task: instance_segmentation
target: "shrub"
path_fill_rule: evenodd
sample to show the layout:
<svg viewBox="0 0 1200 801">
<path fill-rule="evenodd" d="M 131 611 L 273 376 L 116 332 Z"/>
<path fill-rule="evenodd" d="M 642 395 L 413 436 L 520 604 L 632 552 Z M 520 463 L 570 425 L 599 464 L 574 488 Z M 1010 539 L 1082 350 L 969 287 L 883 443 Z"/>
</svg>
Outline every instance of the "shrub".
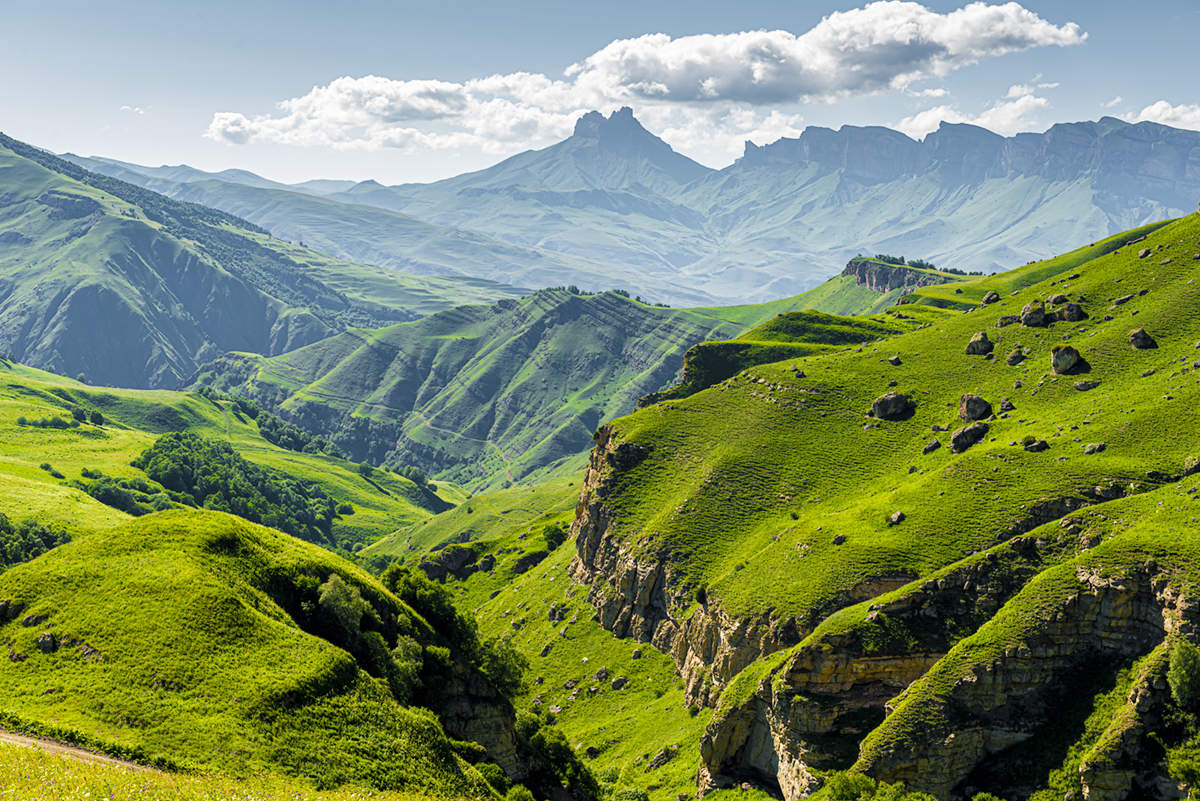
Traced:
<svg viewBox="0 0 1200 801">
<path fill-rule="evenodd" d="M 535 801 L 535 797 L 529 789 L 523 785 L 517 784 L 509 788 L 505 797 L 505 801 Z"/>
<path fill-rule="evenodd" d="M 475 766 L 476 768 L 492 788 L 499 794 L 506 794 L 511 787 L 511 783 L 504 771 L 500 766 L 493 763 L 484 762 Z"/>
<path fill-rule="evenodd" d="M 1171 649 L 1167 677 L 1172 696 L 1178 706 L 1185 711 L 1200 711 L 1200 648 L 1185 639 L 1179 638 Z"/>
<path fill-rule="evenodd" d="M 93 410 L 89 416 L 89 422 L 94 425 L 99 426 L 104 425 L 105 421 L 104 415 L 99 410 Z"/>
<path fill-rule="evenodd" d="M 337 515 L 346 516 L 353 515 L 355 511 L 353 505 L 346 502 L 344 502 L 337 505 L 336 509 Z"/>
<path fill-rule="evenodd" d="M 547 524 L 542 531 L 542 535 L 544 539 L 548 550 L 553 551 L 566 541 L 568 534 L 561 524 Z"/>
<path fill-rule="evenodd" d="M 44 524 L 32 519 L 27 520 L 18 525 L 13 523 L 0 512 L 0 569 L 33 559 L 47 551 L 70 540 L 70 536 L 64 530 Z"/>
</svg>

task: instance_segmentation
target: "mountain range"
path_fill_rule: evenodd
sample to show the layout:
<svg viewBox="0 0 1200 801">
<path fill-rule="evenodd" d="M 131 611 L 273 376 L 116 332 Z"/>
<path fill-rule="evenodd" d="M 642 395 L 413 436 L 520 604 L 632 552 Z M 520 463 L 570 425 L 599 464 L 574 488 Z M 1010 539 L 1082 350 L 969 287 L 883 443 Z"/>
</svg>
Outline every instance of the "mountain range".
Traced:
<svg viewBox="0 0 1200 801">
<path fill-rule="evenodd" d="M 972 125 L 946 123 L 919 142 L 886 127 L 807 128 L 801 135 L 762 146 L 747 143 L 743 157 L 718 171 L 684 157 L 648 131 L 627 107 L 605 117 L 594 111 L 581 117 L 572 136 L 548 148 L 518 154 L 487 169 L 427 184 L 325 181 L 286 186 L 240 171 L 205 173 L 186 167 L 150 168 L 107 160 L 65 156 L 85 166 L 168 194 L 235 213 L 286 239 L 302 241 L 344 258 L 425 273 L 458 273 L 521 286 L 576 284 L 590 290 L 624 288 L 654 300 L 680 304 L 758 301 L 796 294 L 823 282 L 858 252 L 899 252 L 965 271 L 1005 270 L 1126 229 L 1191 210 L 1200 196 L 1200 133 L 1147 122 L 1132 124 L 1110 117 L 1005 137 Z"/>
</svg>

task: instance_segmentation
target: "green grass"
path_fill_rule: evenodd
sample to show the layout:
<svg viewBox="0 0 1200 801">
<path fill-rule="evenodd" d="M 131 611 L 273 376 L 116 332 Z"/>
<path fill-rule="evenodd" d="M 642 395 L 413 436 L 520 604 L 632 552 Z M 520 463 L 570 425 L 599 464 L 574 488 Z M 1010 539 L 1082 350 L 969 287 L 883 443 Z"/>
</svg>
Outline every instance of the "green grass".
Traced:
<svg viewBox="0 0 1200 801">
<path fill-rule="evenodd" d="M 0 575 L 0 598 L 20 606 L 20 616 L 46 616 L 37 626 L 3 623 L 3 636 L 14 658 L 0 679 L 4 723 L 152 763 L 246 776 L 265 771 L 304 777 L 330 788 L 348 782 L 449 796 L 480 795 L 480 778 L 457 757 L 433 713 L 397 705 L 384 684 L 365 674 L 346 651 L 302 629 L 295 618 L 293 581 L 304 574 L 322 580 L 335 573 L 357 588 L 380 615 L 413 615 L 367 574 L 319 548 L 218 512 L 162 512 L 79 538 Z M 34 641 L 43 632 L 52 632 L 61 646 L 47 654 Z"/>
<path fill-rule="evenodd" d="M 5 444 L 0 456 L 0 511 L 16 521 L 34 516 L 74 528 L 88 530 L 109 527 L 129 518 L 125 514 L 100 503 L 70 485 L 86 469 L 128 479 L 143 474 L 129 463 L 166 431 L 187 430 L 225 441 L 249 461 L 319 485 L 331 496 L 354 507 L 355 513 L 336 520 L 333 534 L 339 546 L 351 551 L 399 528 L 431 517 L 430 499 L 409 480 L 389 471 L 376 471 L 369 481 L 358 474 L 356 466 L 340 459 L 282 449 L 262 439 L 253 420 L 240 414 L 232 404 L 192 394 L 162 390 L 131 390 L 90 386 L 22 365 L 0 362 L 0 440 Z M 70 408 L 77 406 L 102 412 L 107 422 L 102 426 L 83 424 L 76 428 L 58 429 L 17 425 L 18 418 L 70 418 Z M 38 466 L 46 461 L 67 479 L 58 481 Z"/>
<path fill-rule="evenodd" d="M 1193 449 L 1188 436 L 1198 389 L 1172 372 L 1171 361 L 1191 357 L 1200 326 L 1186 310 L 1200 297 L 1200 290 L 1190 283 L 1200 225 L 1193 216 L 1154 231 L 1145 244 L 1165 250 L 1142 262 L 1132 247 L 1085 261 L 1063 257 L 1049 274 L 1044 264 L 1024 268 L 1041 281 L 976 312 L 942 315 L 928 327 L 895 336 L 885 342 L 758 367 L 685 400 L 660 404 L 614 422 L 617 439 L 653 445 L 647 460 L 615 479 L 605 503 L 621 511 L 611 531 L 639 553 L 672 552 L 681 577 L 706 586 L 730 614 L 796 616 L 815 625 L 856 585 L 870 578 L 922 575 L 992 543 L 1043 499 L 1072 494 L 1098 483 L 1141 479 L 1147 470 L 1177 471 Z M 974 391 L 997 405 L 1010 396 L 1017 410 L 993 423 L 987 441 L 957 456 L 946 447 L 923 457 L 922 447 L 936 436 L 931 425 L 957 426 L 958 397 Z M 996 328 L 997 317 L 1059 290 L 1082 301 L 1090 320 L 1042 329 Z M 1071 388 L 1076 378 L 1049 375 L 1049 347 L 1065 339 L 1080 348 L 1101 386 L 1087 393 Z M 891 379 L 918 402 L 912 420 L 880 423 L 866 416 L 873 398 L 889 390 Z M 1030 357 L 1017 367 L 964 354 L 966 343 L 977 330 L 987 330 L 1001 356 L 1016 346 L 1030 348 Z M 1147 325 L 1159 339 L 1158 351 L 1134 351 L 1125 336 L 1136 325 Z M 1039 455 L 1008 444 L 1032 433 L 1053 446 Z M 1020 274 L 978 281 L 979 291 L 1021 284 Z M 1150 293 L 1109 312 L 1112 298 L 1146 288 Z M 1101 455 L 1083 456 L 1081 446 L 1091 441 L 1109 444 Z M 901 526 L 886 526 L 887 516 L 903 510 L 908 518 Z M 777 589 L 768 596 L 757 591 L 763 581 Z M 896 352 L 903 358 L 898 368 L 884 360 Z M 844 545 L 832 544 L 835 534 L 846 536 Z M 1070 270 L 1082 273 L 1079 279 L 1064 280 Z"/>
<path fill-rule="evenodd" d="M 307 782 L 270 775 L 258 775 L 246 780 L 217 774 L 196 775 L 152 772 L 43 751 L 36 748 L 0 743 L 0 785 L 6 801 L 93 801 L 97 799 L 116 801 L 213 801 L 281 801 L 406 801 L 426 797 L 419 793 L 380 792 L 374 789 L 345 787 L 335 790 L 317 791 Z"/>
</svg>

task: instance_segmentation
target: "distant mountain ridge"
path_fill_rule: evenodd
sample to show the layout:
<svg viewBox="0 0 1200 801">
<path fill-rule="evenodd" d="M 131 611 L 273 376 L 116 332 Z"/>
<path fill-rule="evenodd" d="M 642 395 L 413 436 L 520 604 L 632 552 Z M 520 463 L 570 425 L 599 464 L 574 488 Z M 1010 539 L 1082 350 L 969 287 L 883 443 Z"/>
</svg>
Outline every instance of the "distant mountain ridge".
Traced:
<svg viewBox="0 0 1200 801">
<path fill-rule="evenodd" d="M 898 252 L 968 271 L 1002 271 L 1142 224 L 1190 212 L 1200 198 L 1200 133 L 1147 122 L 1131 124 L 1115 118 L 1054 125 L 1046 131 L 1005 137 L 973 125 L 944 123 L 921 141 L 884 127 L 807 128 L 801 135 L 762 146 L 747 143 L 743 157 L 717 171 L 686 158 L 647 130 L 627 107 L 606 116 L 593 111 L 580 118 L 571 137 L 553 146 L 516 155 L 486 169 L 427 184 L 319 183 L 324 219 L 305 222 L 302 207 L 314 200 L 311 187 L 291 187 L 251 198 L 245 175 L 202 181 L 166 188 L 158 168 L 119 167 L 156 181 L 159 190 L 237 212 L 277 234 L 309 241 L 321 236 L 322 247 L 343 255 L 371 250 L 373 263 L 416 263 L 427 250 L 389 236 L 385 224 L 358 225 L 364 205 L 406 215 L 411 222 L 481 237 L 467 259 L 452 266 L 444 259 L 423 269 L 454 271 L 521 285 L 577 284 L 588 291 L 619 287 L 674 304 L 760 301 L 801 293 L 833 275 L 857 252 Z M 498 242 L 526 249 L 541 261 L 536 271 L 514 265 L 519 255 L 489 252 Z M 89 161 L 93 169 L 119 169 Z"/>
</svg>

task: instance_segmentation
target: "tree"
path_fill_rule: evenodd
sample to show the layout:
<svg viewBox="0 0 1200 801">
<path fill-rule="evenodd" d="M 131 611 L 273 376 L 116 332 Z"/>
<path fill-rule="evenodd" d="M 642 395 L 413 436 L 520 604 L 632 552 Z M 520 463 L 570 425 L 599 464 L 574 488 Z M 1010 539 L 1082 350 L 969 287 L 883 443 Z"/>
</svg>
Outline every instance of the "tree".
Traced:
<svg viewBox="0 0 1200 801">
<path fill-rule="evenodd" d="M 361 634 L 361 621 L 367 610 L 367 606 L 358 589 L 346 583 L 339 574 L 333 573 L 320 588 L 318 606 L 326 620 L 333 623 L 343 633 L 346 644 L 354 644 Z"/>
<path fill-rule="evenodd" d="M 97 426 L 101 426 L 105 424 L 105 419 L 102 413 L 97 410 L 93 410 L 90 414 L 89 419 L 90 423 Z"/>
</svg>

